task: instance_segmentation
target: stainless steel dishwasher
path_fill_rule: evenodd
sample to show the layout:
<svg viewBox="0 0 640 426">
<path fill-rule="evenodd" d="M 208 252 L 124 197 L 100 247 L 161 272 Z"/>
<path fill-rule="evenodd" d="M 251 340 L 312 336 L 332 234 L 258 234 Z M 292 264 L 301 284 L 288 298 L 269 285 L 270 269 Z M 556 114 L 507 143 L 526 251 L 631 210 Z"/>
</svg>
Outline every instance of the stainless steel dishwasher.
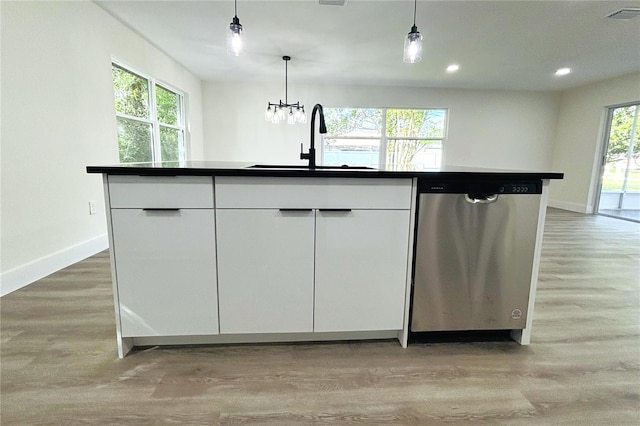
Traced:
<svg viewBox="0 0 640 426">
<path fill-rule="evenodd" d="M 419 183 L 419 194 L 411 320 L 411 331 L 507 330 L 525 328 L 542 185 L 541 181 L 515 183 L 495 182 L 459 182 L 437 183 L 425 181 Z"/>
</svg>

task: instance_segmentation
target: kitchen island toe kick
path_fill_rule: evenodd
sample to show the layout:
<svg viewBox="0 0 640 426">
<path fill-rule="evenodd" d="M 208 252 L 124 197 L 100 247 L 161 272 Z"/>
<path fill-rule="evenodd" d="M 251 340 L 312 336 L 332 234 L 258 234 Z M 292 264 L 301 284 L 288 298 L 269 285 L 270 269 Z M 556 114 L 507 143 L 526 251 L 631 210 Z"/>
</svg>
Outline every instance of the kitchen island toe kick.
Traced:
<svg viewBox="0 0 640 426">
<path fill-rule="evenodd" d="M 197 344 L 216 344 L 381 339 L 398 339 L 402 347 L 407 347 L 411 302 L 418 179 L 429 175 L 417 172 L 319 169 L 315 171 L 232 168 L 225 162 L 223 166 L 158 163 L 154 165 L 89 167 L 89 173 L 102 173 L 104 188 L 111 259 L 118 352 L 121 358 L 135 346 Z M 461 179 L 495 176 L 496 171 L 464 172 L 435 173 L 438 178 Z M 541 235 L 539 231 L 534 265 L 528 312 L 533 311 Z M 530 342 L 530 314 L 525 330 L 513 330 L 514 339 L 525 345 Z M 546 184 L 553 174 L 539 174 L 538 178 Z M 514 172 L 504 172 L 513 179 L 525 177 Z M 545 221 L 543 213 L 537 227 L 541 230 Z M 547 207 L 544 195 L 539 209 Z M 523 172 L 531 180 L 531 172 Z"/>
<path fill-rule="evenodd" d="M 399 339 L 402 330 L 385 330 L 381 331 L 339 332 L 286 333 L 271 333 L 215 335 L 177 336 L 166 336 L 125 338 L 135 347 L 159 346 L 168 345 L 204 345 L 227 344 L 272 343 L 313 342 L 342 341 L 369 340 L 382 340 Z"/>
</svg>

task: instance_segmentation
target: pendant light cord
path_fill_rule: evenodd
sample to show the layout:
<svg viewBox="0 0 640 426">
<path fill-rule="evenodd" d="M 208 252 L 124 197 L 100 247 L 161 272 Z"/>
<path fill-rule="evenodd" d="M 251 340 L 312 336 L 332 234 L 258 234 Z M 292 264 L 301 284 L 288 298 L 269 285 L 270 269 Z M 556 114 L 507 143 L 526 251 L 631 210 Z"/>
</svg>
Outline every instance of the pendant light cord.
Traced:
<svg viewBox="0 0 640 426">
<path fill-rule="evenodd" d="M 414 0 L 414 18 L 413 25 L 415 28 L 416 24 L 416 18 L 417 4 L 417 0 Z"/>
<path fill-rule="evenodd" d="M 288 104 L 288 62 L 289 61 L 285 60 L 285 104 Z"/>
<path fill-rule="evenodd" d="M 234 0 L 234 15 L 237 16 L 237 0 Z M 415 16 L 414 19 L 415 21 Z"/>
</svg>

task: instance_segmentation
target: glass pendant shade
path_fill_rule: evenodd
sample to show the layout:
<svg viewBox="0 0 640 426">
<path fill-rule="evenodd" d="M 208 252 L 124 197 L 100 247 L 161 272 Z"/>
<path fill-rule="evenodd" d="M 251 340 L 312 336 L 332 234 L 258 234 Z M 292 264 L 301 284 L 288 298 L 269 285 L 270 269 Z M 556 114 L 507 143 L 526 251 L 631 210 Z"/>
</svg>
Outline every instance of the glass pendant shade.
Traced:
<svg viewBox="0 0 640 426">
<path fill-rule="evenodd" d="M 237 16 L 234 16 L 232 21 L 229 26 L 229 30 L 227 33 L 227 49 L 228 53 L 234 56 L 241 56 L 245 54 L 245 44 L 242 33 L 243 28 L 242 27 Z"/>
<path fill-rule="evenodd" d="M 404 50 L 403 61 L 406 63 L 415 63 L 421 61 L 422 57 L 422 43 L 423 37 L 418 31 L 415 24 L 405 38 L 404 43 Z"/>
<path fill-rule="evenodd" d="M 296 116 L 293 111 L 293 109 L 290 109 L 289 111 L 287 120 L 288 124 L 292 125 L 296 123 Z"/>
<path fill-rule="evenodd" d="M 274 117 L 274 109 L 269 105 L 265 113 L 265 120 L 268 121 L 272 121 Z"/>
<path fill-rule="evenodd" d="M 302 110 L 299 118 L 299 122 L 302 124 L 306 124 L 307 122 L 307 116 L 303 108 Z"/>
<path fill-rule="evenodd" d="M 303 108 L 296 108 L 294 115 L 295 121 L 302 124 L 306 123 L 306 115 Z"/>
</svg>

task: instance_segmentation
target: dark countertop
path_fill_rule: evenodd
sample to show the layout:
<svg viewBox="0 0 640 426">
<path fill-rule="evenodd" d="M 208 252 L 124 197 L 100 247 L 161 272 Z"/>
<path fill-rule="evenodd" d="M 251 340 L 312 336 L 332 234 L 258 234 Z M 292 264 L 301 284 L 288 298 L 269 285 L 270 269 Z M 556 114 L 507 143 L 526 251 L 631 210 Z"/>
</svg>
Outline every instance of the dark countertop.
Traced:
<svg viewBox="0 0 640 426">
<path fill-rule="evenodd" d="M 282 177 L 346 177 L 369 178 L 395 178 L 402 177 L 407 178 L 418 177 L 436 181 L 441 180 L 466 180 L 470 179 L 479 180 L 517 180 L 562 179 L 565 174 L 554 172 L 508 170 L 451 166 L 421 170 L 394 170 L 393 166 L 385 169 L 342 168 L 338 167 L 309 169 L 302 164 L 278 167 L 258 168 L 249 168 L 253 165 L 267 163 L 241 162 L 190 161 L 182 162 L 134 163 L 100 166 L 87 166 L 87 173 L 101 173 L 113 175 L 175 176 L 179 175 L 204 176 L 259 176 Z"/>
</svg>

